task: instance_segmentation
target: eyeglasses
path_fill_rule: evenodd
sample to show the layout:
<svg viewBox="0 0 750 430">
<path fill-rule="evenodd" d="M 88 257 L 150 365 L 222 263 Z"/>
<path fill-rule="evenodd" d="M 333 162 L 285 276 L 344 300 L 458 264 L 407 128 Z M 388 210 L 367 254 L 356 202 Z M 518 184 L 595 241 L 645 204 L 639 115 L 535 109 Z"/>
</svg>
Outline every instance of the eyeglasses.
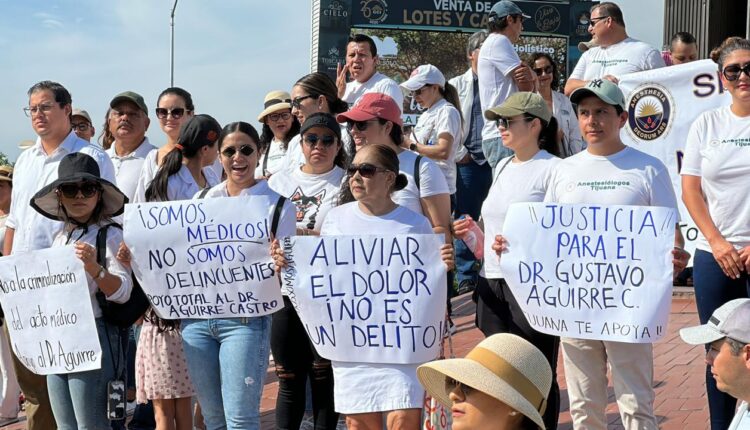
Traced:
<svg viewBox="0 0 750 430">
<path fill-rule="evenodd" d="M 544 74 L 551 75 L 553 72 L 553 67 L 551 66 L 547 66 L 543 68 L 534 68 L 533 70 L 536 74 L 537 76 L 541 76 Z"/>
<path fill-rule="evenodd" d="M 303 138 L 306 145 L 312 148 L 315 147 L 319 141 L 323 146 L 327 148 L 331 146 L 335 143 L 335 136 L 331 135 L 325 135 L 319 136 L 315 134 L 305 134 Z"/>
<path fill-rule="evenodd" d="M 228 158 L 231 158 L 238 152 L 246 157 L 249 156 L 255 152 L 255 148 L 249 145 L 245 144 L 238 148 L 234 147 L 228 147 L 224 148 L 221 152 L 222 155 Z"/>
<path fill-rule="evenodd" d="M 314 98 L 318 97 L 318 95 L 314 95 L 310 94 L 312 95 L 300 96 L 293 99 L 292 99 L 290 103 L 292 107 L 299 109 L 301 106 L 301 102 L 309 98 Z"/>
<path fill-rule="evenodd" d="M 445 388 L 448 393 L 452 392 L 458 387 L 462 394 L 464 398 L 465 398 L 472 394 L 476 389 L 460 382 L 455 380 L 456 379 L 446 377 L 445 382 Z"/>
<path fill-rule="evenodd" d="M 359 172 L 360 176 L 364 178 L 371 178 L 378 172 L 387 172 L 388 170 L 376 166 L 368 163 L 363 163 L 358 165 L 352 164 L 347 169 L 347 173 L 351 178 L 355 173 Z"/>
<path fill-rule="evenodd" d="M 275 122 L 281 120 L 279 119 L 286 121 L 290 119 L 291 117 L 291 113 L 287 112 L 283 112 L 285 113 L 276 113 L 268 115 L 267 117 L 270 121 Z"/>
<path fill-rule="evenodd" d="M 355 126 L 358 131 L 366 131 L 368 128 L 370 123 L 378 120 L 368 120 L 366 121 L 353 121 L 347 122 L 347 130 L 350 132 L 354 131 Z"/>
<path fill-rule="evenodd" d="M 512 123 L 521 121 L 528 122 L 532 121 L 535 118 L 528 117 L 524 117 L 520 119 L 516 119 L 514 120 L 502 117 L 501 117 L 496 120 L 496 125 L 503 128 L 508 129 L 512 124 Z"/>
<path fill-rule="evenodd" d="M 99 184 L 91 182 L 84 182 L 80 183 L 70 183 L 62 184 L 58 187 L 58 191 L 65 197 L 71 199 L 76 198 L 79 192 L 83 195 L 84 198 L 89 198 L 95 195 L 100 189 Z"/>
<path fill-rule="evenodd" d="M 125 116 L 127 116 L 130 118 L 140 118 L 141 114 L 141 111 L 120 111 L 113 109 L 111 109 L 110 113 L 110 117 L 115 119 L 119 119 Z"/>
<path fill-rule="evenodd" d="M 71 128 L 75 131 L 79 131 L 84 132 L 88 130 L 90 126 L 88 123 L 82 122 L 84 123 L 71 123 Z"/>
<path fill-rule="evenodd" d="M 748 63 L 741 67 L 739 64 L 732 64 L 725 67 L 722 72 L 723 75 L 729 82 L 738 80 L 743 72 L 750 78 L 750 63 Z"/>
<path fill-rule="evenodd" d="M 36 106 L 31 106 L 23 108 L 24 113 L 27 117 L 31 117 L 31 116 L 39 113 L 40 112 L 45 115 L 51 111 L 54 106 L 53 104 L 41 104 Z"/>
<path fill-rule="evenodd" d="M 157 118 L 164 119 L 171 115 L 173 119 L 180 119 L 185 113 L 190 111 L 183 108 L 175 108 L 171 109 L 161 108 L 156 108 L 155 111 Z"/>
<path fill-rule="evenodd" d="M 590 18 L 589 23 L 589 27 L 593 27 L 600 21 L 610 17 L 611 16 L 600 16 L 602 17 Z"/>
<path fill-rule="evenodd" d="M 428 84 L 418 89 L 413 91 L 413 94 L 417 96 L 421 95 L 422 92 L 426 89 L 432 86 L 431 84 Z"/>
</svg>

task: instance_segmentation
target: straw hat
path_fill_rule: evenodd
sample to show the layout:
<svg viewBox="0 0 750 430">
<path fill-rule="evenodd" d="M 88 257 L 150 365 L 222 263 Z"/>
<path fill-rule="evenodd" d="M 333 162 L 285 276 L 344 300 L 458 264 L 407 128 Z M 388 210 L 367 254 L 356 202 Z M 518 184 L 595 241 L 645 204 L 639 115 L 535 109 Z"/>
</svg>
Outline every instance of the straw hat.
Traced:
<svg viewBox="0 0 750 430">
<path fill-rule="evenodd" d="M 291 97 L 288 92 L 280 91 L 272 91 L 267 94 L 264 99 L 264 110 L 258 115 L 258 121 L 262 122 L 266 116 L 279 111 L 287 109 L 291 109 Z"/>
<path fill-rule="evenodd" d="M 128 198 L 114 185 L 108 181 L 101 178 L 98 164 L 91 156 L 79 152 L 66 155 L 60 162 L 58 168 L 58 179 L 38 191 L 31 199 L 31 206 L 38 212 L 48 218 L 62 222 L 61 209 L 57 189 L 62 184 L 86 181 L 99 183 L 102 188 L 101 195 L 102 206 L 101 211 L 103 216 L 110 218 L 122 214 L 124 210 L 124 205 L 128 202 Z"/>
<path fill-rule="evenodd" d="M 418 367 L 417 374 L 420 381 L 430 395 L 445 405 L 450 407 L 449 391 L 444 383 L 448 377 L 480 391 L 506 404 L 535 422 L 541 428 L 545 428 L 542 417 L 546 408 L 548 395 L 552 381 L 552 372 L 549 364 L 542 352 L 524 339 L 515 335 L 503 333 L 490 336 L 481 342 L 463 358 L 455 359 L 437 360 Z"/>
<path fill-rule="evenodd" d="M 4 165 L 0 166 L 0 181 L 3 181 L 12 182 L 13 174 L 13 167 L 9 165 Z"/>
</svg>

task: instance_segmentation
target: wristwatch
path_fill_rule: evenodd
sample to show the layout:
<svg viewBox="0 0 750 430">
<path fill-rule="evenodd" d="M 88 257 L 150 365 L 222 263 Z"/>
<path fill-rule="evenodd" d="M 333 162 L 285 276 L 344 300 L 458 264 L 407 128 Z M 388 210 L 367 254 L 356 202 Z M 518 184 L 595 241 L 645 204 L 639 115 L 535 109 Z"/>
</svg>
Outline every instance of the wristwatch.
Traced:
<svg viewBox="0 0 750 430">
<path fill-rule="evenodd" d="M 102 266 L 100 266 L 100 268 L 96 276 L 96 279 L 101 280 L 105 277 L 107 272 L 105 268 Z"/>
<path fill-rule="evenodd" d="M 417 152 L 417 144 L 412 142 L 411 144 L 410 142 L 409 149 L 412 151 Z"/>
</svg>

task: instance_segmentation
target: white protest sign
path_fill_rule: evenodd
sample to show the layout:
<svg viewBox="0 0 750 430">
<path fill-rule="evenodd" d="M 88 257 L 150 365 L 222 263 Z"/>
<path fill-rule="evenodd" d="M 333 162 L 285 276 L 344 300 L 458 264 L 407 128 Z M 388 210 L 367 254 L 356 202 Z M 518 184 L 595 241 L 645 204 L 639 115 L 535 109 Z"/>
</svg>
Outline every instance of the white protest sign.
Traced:
<svg viewBox="0 0 750 430">
<path fill-rule="evenodd" d="M 31 371 L 40 375 L 71 373 L 99 369 L 101 358 L 101 347 L 93 313 L 86 275 L 82 263 L 75 255 L 74 246 L 70 245 L 23 253 L 0 258 L 0 302 L 3 308 L 13 350 L 21 363 Z"/>
<path fill-rule="evenodd" d="M 677 197 L 681 218 L 680 226 L 686 241 L 686 249 L 694 255 L 696 241 L 700 233 L 681 200 L 681 183 L 680 172 L 688 131 L 699 115 L 706 111 L 731 104 L 731 97 L 721 84 L 717 64 L 710 60 L 702 60 L 694 62 L 625 75 L 620 78 L 619 85 L 625 96 L 628 108 L 629 119 L 621 131 L 621 137 L 624 143 L 660 159 L 668 169 Z"/>
<path fill-rule="evenodd" d="M 577 205 L 546 203 L 517 203 L 510 206 L 502 231 L 508 242 L 508 250 L 501 255 L 500 262 L 506 280 L 531 326 L 540 332 L 567 337 L 638 343 L 649 343 L 658 340 L 665 332 L 670 310 L 673 272 L 672 255 L 676 210 L 661 207 Z"/>
<path fill-rule="evenodd" d="M 440 247 L 444 242 L 442 235 L 424 235 L 338 236 L 316 237 L 285 237 L 282 242 L 288 264 L 282 275 L 282 283 L 318 353 L 325 358 L 336 361 L 382 363 L 421 363 L 435 359 L 438 355 L 444 328 L 446 301 L 446 269 L 440 255 Z"/>
<path fill-rule="evenodd" d="M 157 314 L 164 319 L 254 317 L 272 313 L 284 306 L 270 253 L 271 218 L 275 207 L 265 196 L 242 196 L 153 203 L 126 204 L 124 216 L 124 241 L 131 251 L 133 271 Z"/>
</svg>

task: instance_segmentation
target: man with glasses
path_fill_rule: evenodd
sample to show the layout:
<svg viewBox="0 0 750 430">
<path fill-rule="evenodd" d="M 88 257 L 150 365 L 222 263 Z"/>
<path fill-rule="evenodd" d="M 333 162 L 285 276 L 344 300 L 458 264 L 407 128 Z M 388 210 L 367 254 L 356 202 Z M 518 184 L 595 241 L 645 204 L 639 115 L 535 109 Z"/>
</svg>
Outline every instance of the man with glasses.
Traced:
<svg viewBox="0 0 750 430">
<path fill-rule="evenodd" d="M 518 91 L 533 91 L 533 78 L 531 70 L 526 65 L 522 63 L 513 46 L 519 40 L 523 27 L 523 19 L 528 18 L 515 3 L 507 0 L 502 0 L 493 5 L 488 16 L 488 36 L 481 47 L 477 64 L 478 84 L 482 113 L 502 104 L 509 96 Z M 486 122 L 482 130 L 482 150 L 490 167 L 494 169 L 499 160 L 511 154 L 511 151 L 502 145 L 499 130 L 493 122 Z"/>
<path fill-rule="evenodd" d="M 110 112 L 108 120 L 115 140 L 107 152 L 115 168 L 116 182 L 117 187 L 132 201 L 134 196 L 141 168 L 149 152 L 156 149 L 149 141 L 145 135 L 150 123 L 147 107 L 142 96 L 132 91 L 126 91 L 115 96 L 110 103 Z"/>
<path fill-rule="evenodd" d="M 79 109 L 73 109 L 71 117 L 71 127 L 78 137 L 88 142 L 90 142 L 95 133 L 95 129 L 93 125 L 90 117 L 86 110 Z"/>
<path fill-rule="evenodd" d="M 33 195 L 41 188 L 57 179 L 59 161 L 67 154 L 81 152 L 91 156 L 97 161 L 103 179 L 114 182 L 114 171 L 111 161 L 101 149 L 78 137 L 72 130 L 71 120 L 72 112 L 72 101 L 70 93 L 59 83 L 48 81 L 41 81 L 28 90 L 29 104 L 24 110 L 31 119 L 31 124 L 38 137 L 35 144 L 20 155 L 14 168 L 11 208 L 6 223 L 7 228 L 3 248 L 3 255 L 49 248 L 55 236 L 62 227 L 62 223 L 44 217 L 32 208 L 29 203 Z M 47 391 L 46 377 L 32 373 L 14 356 L 14 364 L 20 386 L 26 397 L 26 410 L 28 430 L 48 430 L 56 428 Z"/>
<path fill-rule="evenodd" d="M 731 300 L 715 310 L 707 323 L 703 325 L 680 329 L 680 336 L 686 343 L 694 345 L 705 345 L 707 351 L 705 361 L 709 365 L 718 389 L 740 400 L 741 403 L 728 429 L 733 430 L 750 429 L 750 412 L 747 407 L 750 400 L 750 344 L 750 298 Z"/>
<path fill-rule="evenodd" d="M 606 79 L 617 84 L 620 76 L 630 73 L 658 68 L 666 66 L 660 52 L 649 45 L 628 36 L 626 30 L 622 12 L 617 4 L 610 2 L 603 2 L 592 7 L 588 30 L 592 37 L 591 43 L 595 45 L 583 53 L 570 76 L 565 86 L 564 92 L 568 97 L 575 89 L 585 86 L 587 82 L 593 79 Z"/>
</svg>

